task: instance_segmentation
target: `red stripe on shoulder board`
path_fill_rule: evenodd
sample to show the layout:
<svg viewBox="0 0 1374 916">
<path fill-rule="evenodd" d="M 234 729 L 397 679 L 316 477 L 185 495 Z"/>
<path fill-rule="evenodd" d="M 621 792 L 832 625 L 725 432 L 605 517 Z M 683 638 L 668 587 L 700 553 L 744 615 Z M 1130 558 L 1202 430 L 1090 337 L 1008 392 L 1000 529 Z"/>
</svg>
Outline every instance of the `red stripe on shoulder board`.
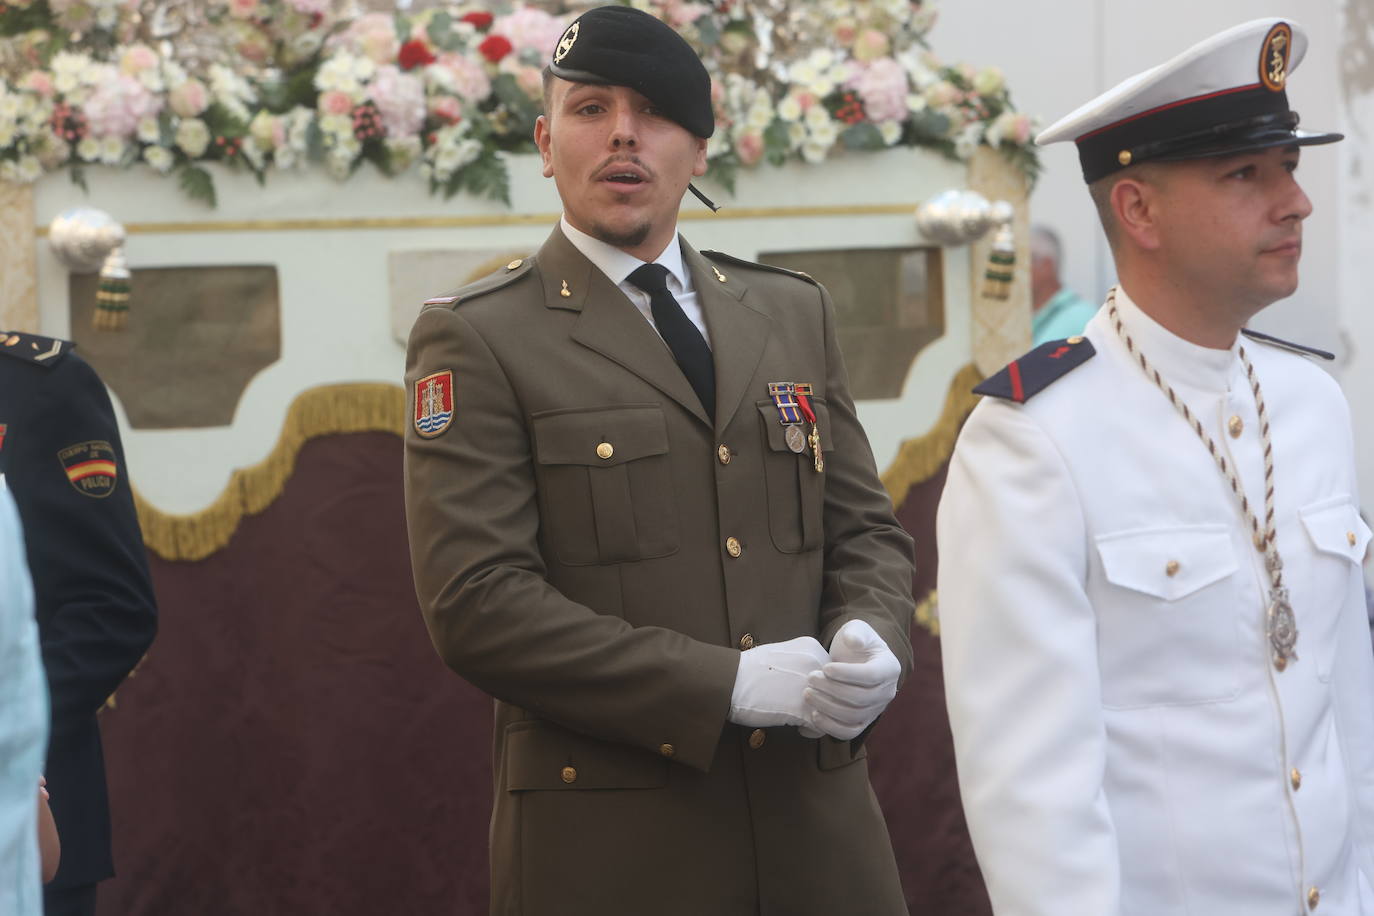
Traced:
<svg viewBox="0 0 1374 916">
<path fill-rule="evenodd" d="M 1019 403 L 1024 403 L 1025 399 L 1025 395 L 1018 363 L 1017 361 L 1011 361 L 1007 367 L 1012 389 L 1011 393 L 1013 400 Z"/>
</svg>

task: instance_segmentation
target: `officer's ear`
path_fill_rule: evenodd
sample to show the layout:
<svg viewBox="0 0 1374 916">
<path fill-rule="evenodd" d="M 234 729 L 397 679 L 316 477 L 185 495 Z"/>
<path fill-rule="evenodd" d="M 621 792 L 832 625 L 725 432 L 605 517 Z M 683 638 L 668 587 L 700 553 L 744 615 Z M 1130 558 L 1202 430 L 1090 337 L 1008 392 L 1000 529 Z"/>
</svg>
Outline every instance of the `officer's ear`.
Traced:
<svg viewBox="0 0 1374 916">
<path fill-rule="evenodd" d="M 548 115 L 542 114 L 536 119 L 534 131 L 534 140 L 541 156 L 543 177 L 548 178 L 553 177 L 554 172 L 552 162 L 550 125 Z"/>
<path fill-rule="evenodd" d="M 1156 169 L 1138 166 L 1119 176 L 1111 188 L 1109 202 L 1118 234 L 1143 250 L 1157 250 L 1161 244 L 1160 222 L 1161 212 L 1162 180 Z"/>
</svg>

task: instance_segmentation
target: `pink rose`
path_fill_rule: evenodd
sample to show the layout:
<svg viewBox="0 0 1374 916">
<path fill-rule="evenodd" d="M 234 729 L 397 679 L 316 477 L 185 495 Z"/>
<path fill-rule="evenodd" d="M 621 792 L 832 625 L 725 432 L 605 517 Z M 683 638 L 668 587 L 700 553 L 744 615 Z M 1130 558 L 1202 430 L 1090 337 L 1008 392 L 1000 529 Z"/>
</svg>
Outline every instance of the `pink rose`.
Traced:
<svg viewBox="0 0 1374 916">
<path fill-rule="evenodd" d="M 735 144 L 737 154 L 742 164 L 749 166 L 755 165 L 762 159 L 764 151 L 764 140 L 762 134 L 756 131 L 747 131 L 737 138 Z"/>
<path fill-rule="evenodd" d="M 496 18 L 489 34 L 505 37 L 515 52 L 529 51 L 542 60 L 551 55 L 565 27 L 562 21 L 541 10 L 531 7 L 521 7 L 509 15 Z"/>
<path fill-rule="evenodd" d="M 387 135 L 391 137 L 409 136 L 418 133 L 424 118 L 426 108 L 423 86 L 419 78 L 401 71 L 395 65 L 385 65 L 378 68 L 376 74 L 368 87 L 368 95 L 376 105 Z"/>
<path fill-rule="evenodd" d="M 33 70 L 28 72 L 20 84 L 20 88 L 34 92 L 45 98 L 52 98 L 54 91 L 51 75 L 45 71 Z"/>
<path fill-rule="evenodd" d="M 133 45 L 126 50 L 120 59 L 120 68 L 122 72 L 135 76 L 144 71 L 156 67 L 158 63 L 158 55 L 150 48 L 144 45 Z"/>
<path fill-rule="evenodd" d="M 168 98 L 169 104 L 173 112 L 183 118 L 198 117 L 209 105 L 209 95 L 206 86 L 196 78 L 190 78 L 170 91 Z"/>
<path fill-rule="evenodd" d="M 358 18 L 342 35 L 335 43 L 341 43 L 378 64 L 394 62 L 399 52 L 400 43 L 395 31 L 394 19 L 391 15 L 382 13 L 368 13 Z"/>
<path fill-rule="evenodd" d="M 259 13 L 258 4 L 258 0 L 229 0 L 229 11 L 232 17 L 243 19 L 249 19 L 258 17 Z"/>
<path fill-rule="evenodd" d="M 802 90 L 795 93 L 795 97 L 802 111 L 807 112 L 817 103 L 818 99 L 816 95 L 810 92 Z"/>
<path fill-rule="evenodd" d="M 853 57 L 860 62 L 871 62 L 887 55 L 890 49 L 890 41 L 884 33 L 874 29 L 864 29 L 854 38 L 853 51 Z"/>
<path fill-rule="evenodd" d="M 851 17 L 843 17 L 835 22 L 832 28 L 832 33 L 837 42 L 846 47 L 852 46 L 858 34 L 857 21 Z"/>
<path fill-rule="evenodd" d="M 349 95 L 339 90 L 331 90 L 320 94 L 318 101 L 319 109 L 322 113 L 336 115 L 349 115 L 353 109 L 353 102 Z"/>
<path fill-rule="evenodd" d="M 513 54 L 503 59 L 498 66 L 500 72 L 512 75 L 515 79 L 517 85 L 526 96 L 536 101 L 542 97 L 542 72 L 540 68 L 520 63 Z"/>
<path fill-rule="evenodd" d="M 445 95 L 431 98 L 428 106 L 430 114 L 435 118 L 450 124 L 458 123 L 462 118 L 462 106 L 457 98 Z"/>
<path fill-rule="evenodd" d="M 442 71 L 434 77 L 440 85 L 450 90 L 461 98 L 476 101 L 484 100 L 491 92 L 490 78 L 482 64 L 464 55 L 452 52 L 448 52 L 440 55 L 436 63 L 427 68 L 427 72 Z"/>
</svg>

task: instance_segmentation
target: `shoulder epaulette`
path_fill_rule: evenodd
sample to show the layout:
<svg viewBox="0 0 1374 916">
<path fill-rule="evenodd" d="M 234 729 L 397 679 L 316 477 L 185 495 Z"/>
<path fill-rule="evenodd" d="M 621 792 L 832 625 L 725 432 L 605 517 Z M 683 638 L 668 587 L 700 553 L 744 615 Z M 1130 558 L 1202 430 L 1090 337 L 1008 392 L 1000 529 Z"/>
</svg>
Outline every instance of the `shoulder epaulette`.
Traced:
<svg viewBox="0 0 1374 916">
<path fill-rule="evenodd" d="M 814 285 L 819 285 L 817 281 L 808 274 L 772 265 L 741 259 L 715 250 L 704 250 L 699 253 L 712 260 L 732 265 L 763 270 L 788 276 L 803 280 Z"/>
<path fill-rule="evenodd" d="M 1066 339 L 1047 342 L 1038 346 L 990 377 L 973 389 L 973 393 L 991 396 L 1023 403 L 1095 355 L 1095 348 L 1085 337 L 1073 337 Z"/>
<path fill-rule="evenodd" d="M 1241 333 L 1250 339 L 1306 356 L 1315 356 L 1328 361 L 1336 359 L 1334 354 L 1320 349 L 1292 342 L 1253 330 L 1247 329 L 1242 329 Z"/>
<path fill-rule="evenodd" d="M 461 288 L 454 293 L 425 300 L 424 307 L 444 307 L 453 308 L 460 304 L 505 287 L 529 273 L 533 264 L 533 258 L 518 258 L 511 261 L 504 267 Z"/>
<path fill-rule="evenodd" d="M 0 354 L 48 367 L 56 365 L 75 346 L 72 342 L 26 333 L 0 331 Z"/>
</svg>

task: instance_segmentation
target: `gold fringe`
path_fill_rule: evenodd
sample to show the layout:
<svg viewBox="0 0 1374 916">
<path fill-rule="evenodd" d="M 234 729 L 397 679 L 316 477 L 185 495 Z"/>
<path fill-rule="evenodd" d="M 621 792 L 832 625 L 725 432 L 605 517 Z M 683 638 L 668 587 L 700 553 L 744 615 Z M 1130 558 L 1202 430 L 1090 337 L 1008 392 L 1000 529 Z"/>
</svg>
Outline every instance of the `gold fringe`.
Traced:
<svg viewBox="0 0 1374 916">
<path fill-rule="evenodd" d="M 938 591 L 933 589 L 928 592 L 926 596 L 917 603 L 914 614 L 914 621 L 936 637 L 940 636 L 940 626 L 938 616 Z"/>
<path fill-rule="evenodd" d="M 134 499 L 146 546 L 164 560 L 193 561 L 204 559 L 227 545 L 244 517 L 262 512 L 279 497 L 293 471 L 299 451 L 308 440 L 330 434 L 379 431 L 403 435 L 405 424 L 405 390 L 397 385 L 382 383 L 362 383 L 323 386 L 300 393 L 290 407 L 280 437 L 270 454 L 259 464 L 234 471 L 228 486 L 208 508 L 189 515 L 166 514 L 150 504 L 134 489 Z"/>
<path fill-rule="evenodd" d="M 896 508 L 900 508 L 912 487 L 924 482 L 938 472 L 951 456 L 961 426 L 980 399 L 971 390 L 985 378 L 973 364 L 968 364 L 957 372 L 950 385 L 941 415 L 932 428 L 922 436 L 904 441 L 900 447 L 897 456 L 881 478 Z"/>
</svg>

